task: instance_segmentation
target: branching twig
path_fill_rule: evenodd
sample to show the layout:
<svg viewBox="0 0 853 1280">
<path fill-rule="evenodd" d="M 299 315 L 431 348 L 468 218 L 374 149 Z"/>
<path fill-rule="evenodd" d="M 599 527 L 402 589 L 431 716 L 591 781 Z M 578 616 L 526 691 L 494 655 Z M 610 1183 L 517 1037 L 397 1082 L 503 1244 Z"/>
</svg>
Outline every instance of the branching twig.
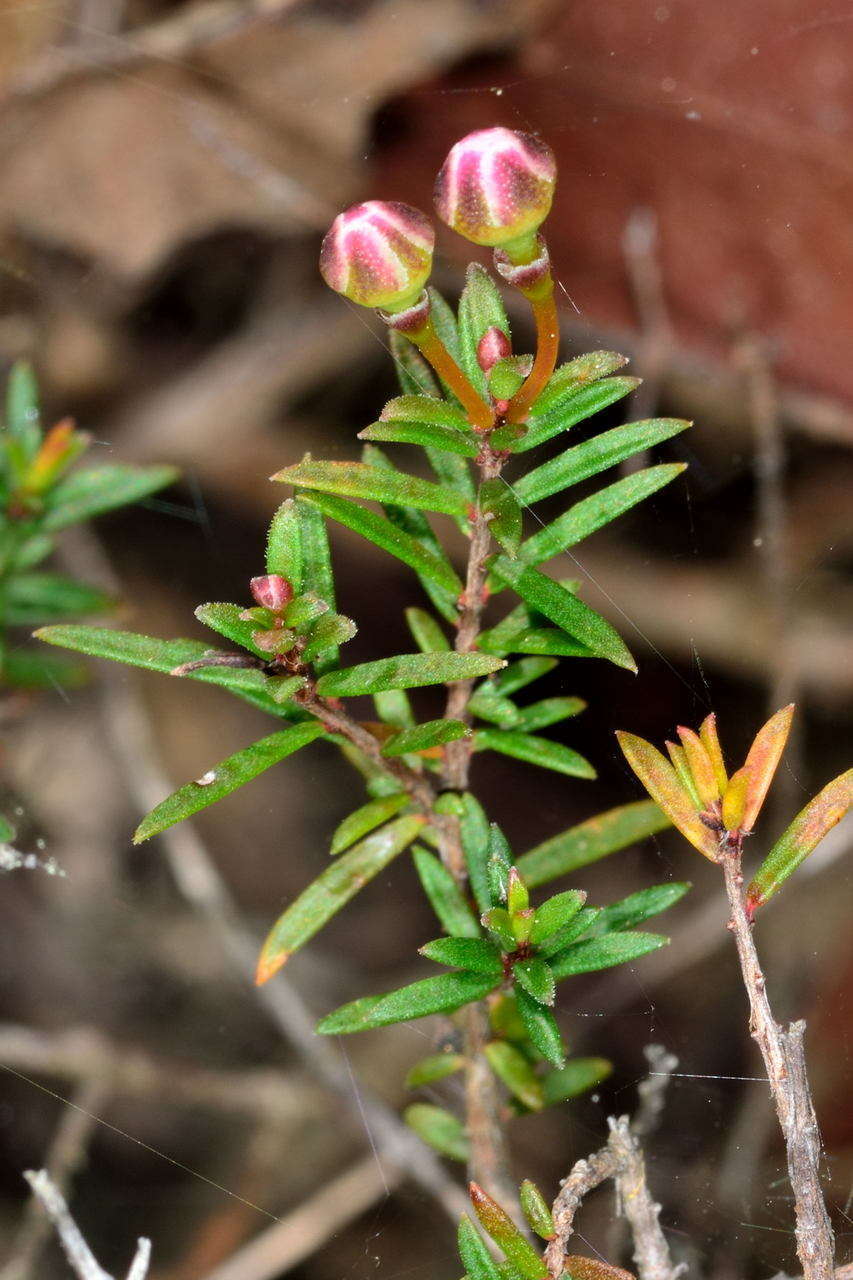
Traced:
<svg viewBox="0 0 853 1280">
<path fill-rule="evenodd" d="M 615 1177 L 619 1208 L 630 1225 L 634 1243 L 634 1257 L 641 1280 L 675 1280 L 685 1269 L 684 1265 L 674 1266 L 669 1249 L 659 1222 L 660 1205 L 653 1200 L 647 1185 L 644 1157 L 637 1137 L 632 1133 L 628 1117 L 609 1118 L 610 1135 L 607 1144 L 613 1154 L 616 1167 Z"/>
<path fill-rule="evenodd" d="M 24 1176 L 53 1223 L 70 1265 L 80 1280 L 112 1280 L 111 1276 L 100 1267 L 70 1213 L 63 1197 L 45 1170 L 25 1172 Z M 125 1280 L 144 1280 L 148 1273 L 151 1247 L 150 1239 L 140 1238 L 137 1243 L 137 1251 Z"/>
</svg>

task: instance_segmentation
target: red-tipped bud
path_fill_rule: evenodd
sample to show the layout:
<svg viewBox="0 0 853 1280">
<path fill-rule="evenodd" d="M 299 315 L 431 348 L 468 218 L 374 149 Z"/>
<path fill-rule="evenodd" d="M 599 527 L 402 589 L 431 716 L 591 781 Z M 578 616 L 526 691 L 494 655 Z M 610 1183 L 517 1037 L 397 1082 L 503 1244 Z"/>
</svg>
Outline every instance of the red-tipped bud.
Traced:
<svg viewBox="0 0 853 1280">
<path fill-rule="evenodd" d="M 550 148 L 531 134 L 496 127 L 471 133 L 453 146 L 437 178 L 435 189 L 436 210 L 443 221 L 467 239 L 484 246 L 506 246 L 523 238 L 530 239 L 550 212 L 556 180 L 556 160 Z"/>
<path fill-rule="evenodd" d="M 434 242 L 434 231 L 428 219 L 417 209 L 399 202 L 368 201 L 354 206 L 337 217 L 323 240 L 320 257 L 320 272 L 329 286 L 359 305 L 393 311 L 404 309 L 416 302 L 430 274 Z"/>
<path fill-rule="evenodd" d="M 486 330 L 478 344 L 476 354 L 478 364 L 483 372 L 488 373 L 498 361 L 507 357 L 511 354 L 511 344 L 506 334 L 495 325 Z"/>
<path fill-rule="evenodd" d="M 293 589 L 291 584 L 282 576 L 275 574 L 254 577 L 250 583 L 250 590 L 255 600 L 258 604 L 274 613 L 279 613 L 286 607 L 293 597 Z"/>
</svg>

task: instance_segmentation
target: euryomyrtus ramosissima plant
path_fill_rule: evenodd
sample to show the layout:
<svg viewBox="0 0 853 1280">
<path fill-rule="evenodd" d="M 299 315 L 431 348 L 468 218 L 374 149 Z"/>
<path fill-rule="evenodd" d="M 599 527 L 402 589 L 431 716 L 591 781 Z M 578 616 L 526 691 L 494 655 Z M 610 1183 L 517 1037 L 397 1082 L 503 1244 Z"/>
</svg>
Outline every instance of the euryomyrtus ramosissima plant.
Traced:
<svg viewBox="0 0 853 1280">
<path fill-rule="evenodd" d="M 575 778 L 595 777 L 591 763 L 545 731 L 579 714 L 586 704 L 575 695 L 529 699 L 529 689 L 564 657 L 605 660 L 633 672 L 635 662 L 615 628 L 582 600 L 578 584 L 547 575 L 542 566 L 676 478 L 684 464 L 661 461 L 610 482 L 525 529 L 525 511 L 675 437 L 690 424 L 668 417 L 613 427 L 574 444 L 565 439 L 572 427 L 627 396 L 638 382 L 622 375 L 623 357 L 596 351 L 554 369 L 556 318 L 533 356 L 515 354 L 500 292 L 484 267 L 470 266 L 457 313 L 426 283 L 433 234 L 423 215 L 401 204 L 370 201 L 340 216 L 324 241 L 320 265 L 327 281 L 359 305 L 378 306 L 388 325 L 403 390 L 359 436 L 366 442 L 359 461 L 301 461 L 273 478 L 294 488 L 271 521 L 263 575 L 253 579 L 242 603 L 213 602 L 198 608 L 197 618 L 225 638 L 226 646 L 66 626 L 43 629 L 41 638 L 72 649 L 222 686 L 273 716 L 277 729 L 167 796 L 142 822 L 135 837 L 140 841 L 214 803 L 308 743 L 319 739 L 338 747 L 364 778 L 368 799 L 332 833 L 329 867 L 281 914 L 262 949 L 257 978 L 267 980 L 393 859 L 411 847 L 415 871 L 445 935 L 422 950 L 449 970 L 387 995 L 367 997 L 328 1015 L 320 1029 L 343 1032 L 460 1009 L 460 1053 L 433 1055 L 412 1069 L 411 1084 L 427 1084 L 481 1055 L 466 1039 L 465 1010 L 489 1014 L 484 1057 L 519 1109 L 538 1109 L 590 1087 L 610 1069 L 598 1058 L 566 1062 L 552 1010 L 555 983 L 575 974 L 635 959 L 666 940 L 633 928 L 683 895 L 684 884 L 653 886 L 605 908 L 587 906 L 582 892 L 569 889 L 533 906 L 528 893 L 669 825 L 657 805 L 646 801 L 602 813 L 516 857 L 468 788 L 471 760 L 489 751 Z M 439 181 L 439 208 L 454 223 L 463 203 L 444 200 L 444 186 L 463 174 L 465 208 L 486 210 L 488 233 L 502 271 L 515 262 L 526 274 L 508 277 L 540 307 L 552 293 L 547 258 L 537 228 L 549 210 L 554 179 L 553 157 L 543 143 L 499 129 L 461 141 Z M 330 521 L 349 529 L 412 569 L 427 599 L 405 611 L 414 651 L 345 666 L 340 647 L 355 634 L 355 622 L 339 614 L 327 530 Z M 442 1109 L 415 1105 L 407 1118 L 438 1149 L 464 1158 L 469 1137 L 463 1124 Z M 400 443 L 423 448 L 433 479 L 402 471 L 379 446 Z M 452 522 L 468 544 L 467 562 L 461 572 L 445 548 L 441 521 Z M 444 686 L 443 714 L 412 701 L 409 690 Z M 554 456 L 525 469 L 525 454 L 553 440 L 561 446 Z M 485 626 L 489 601 L 498 607 Z M 512 485 L 502 474 L 515 465 Z"/>
<path fill-rule="evenodd" d="M 111 612 L 117 602 L 99 589 L 44 567 L 65 529 L 97 515 L 143 499 L 175 480 L 177 473 L 171 466 L 137 467 L 115 463 L 86 469 L 77 465 L 92 441 L 67 418 L 44 430 L 36 381 L 30 366 L 21 361 L 12 367 L 7 381 L 4 411 L 0 414 L 0 690 L 48 688 L 78 683 L 83 674 L 80 667 L 58 656 L 22 644 L 23 634 L 35 625 Z"/>
</svg>

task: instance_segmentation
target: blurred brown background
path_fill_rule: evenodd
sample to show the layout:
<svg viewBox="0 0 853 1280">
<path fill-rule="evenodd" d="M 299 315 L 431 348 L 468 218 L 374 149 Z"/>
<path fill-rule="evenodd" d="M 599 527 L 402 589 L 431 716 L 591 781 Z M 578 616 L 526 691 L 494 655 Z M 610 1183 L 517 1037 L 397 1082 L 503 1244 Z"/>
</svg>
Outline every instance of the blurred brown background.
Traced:
<svg viewBox="0 0 853 1280">
<path fill-rule="evenodd" d="M 670 455 L 690 461 L 689 475 L 565 561 L 640 658 L 640 677 L 565 661 L 543 692 L 581 693 L 592 706 L 564 737 L 595 761 L 601 778 L 590 785 L 481 757 L 474 784 L 518 851 L 637 791 L 612 747 L 619 725 L 658 738 L 716 708 L 729 754 L 738 759 L 765 711 L 796 699 L 799 727 L 761 836 L 766 839 L 849 760 L 851 703 L 853 216 L 853 23 L 845 10 L 803 0 L 722 0 L 255 0 L 3 0 L 0 10 L 0 368 L 25 355 L 38 366 L 50 415 L 74 414 L 106 455 L 181 465 L 181 487 L 96 529 L 124 596 L 123 624 L 161 635 L 201 634 L 191 610 L 200 599 L 241 599 L 261 564 L 264 527 L 280 495 L 265 477 L 309 448 L 322 457 L 356 457 L 355 434 L 394 389 L 382 328 L 323 289 L 315 268 L 320 235 L 339 208 L 368 194 L 428 206 L 433 175 L 450 144 L 468 129 L 499 123 L 540 132 L 559 154 L 561 180 L 548 240 L 562 287 L 565 349 L 619 348 L 645 380 L 629 416 L 669 413 L 697 420 Z M 20 872 L 0 878 L 0 1059 L 30 1079 L 0 1076 L 0 1277 L 62 1277 L 64 1264 L 26 1217 L 20 1171 L 54 1155 L 68 1170 L 74 1208 L 106 1268 L 120 1273 L 140 1232 L 154 1237 L 156 1280 L 458 1275 L 449 1221 L 420 1186 L 386 1166 L 386 1198 L 352 1099 L 326 1089 L 246 984 L 216 927 L 176 889 L 175 872 L 195 866 L 193 848 L 130 847 L 139 807 L 267 730 L 265 721 L 215 690 L 99 668 L 88 691 L 4 708 L 0 769 L 27 848 L 55 856 L 67 878 Z M 764 1276 L 795 1264 L 782 1158 L 750 1041 L 714 873 L 669 837 L 599 864 L 577 882 L 601 901 L 672 876 L 694 880 L 694 892 L 662 924 L 674 945 L 628 971 L 563 987 L 562 1017 L 575 1051 L 611 1056 L 615 1074 L 596 1098 L 513 1124 L 515 1169 L 552 1193 L 572 1162 L 599 1143 L 607 1113 L 631 1108 L 648 1041 L 664 1042 L 682 1061 L 650 1152 L 652 1185 L 674 1246 L 696 1276 Z M 810 1052 L 842 1262 L 853 1254 L 851 834 L 841 827 L 759 925 L 779 1016 L 809 1016 Z M 329 833 L 360 796 L 357 779 L 320 749 L 266 775 L 196 824 L 246 927 L 259 932 L 324 863 Z M 413 950 L 435 930 L 401 861 L 292 964 L 289 979 L 311 1011 L 420 973 Z M 417 595 L 406 573 L 338 531 L 333 535 L 342 607 L 360 622 L 353 661 L 405 646 L 401 609 Z M 345 1042 L 355 1075 L 399 1109 L 405 1068 L 429 1045 L 434 1028 L 419 1024 Z M 225 1259 L 307 1201 L 287 1240 L 225 1271 Z M 605 1192 L 582 1219 L 586 1249 L 615 1259 Z M 436 277 L 449 293 L 458 290 L 467 247 L 442 232 Z M 93 578 L 108 573 L 96 543 L 72 539 L 64 554 Z M 38 1085 L 117 1126 L 88 1122 Z"/>
</svg>

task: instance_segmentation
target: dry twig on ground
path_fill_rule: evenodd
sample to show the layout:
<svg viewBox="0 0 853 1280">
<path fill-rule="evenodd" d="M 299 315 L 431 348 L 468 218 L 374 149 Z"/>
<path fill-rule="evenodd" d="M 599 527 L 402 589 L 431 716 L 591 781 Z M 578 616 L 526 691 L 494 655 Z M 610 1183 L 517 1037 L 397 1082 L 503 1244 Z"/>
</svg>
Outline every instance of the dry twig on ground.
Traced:
<svg viewBox="0 0 853 1280">
<path fill-rule="evenodd" d="M 112 1280 L 111 1276 L 99 1266 L 72 1216 L 62 1195 L 45 1170 L 25 1172 L 24 1176 L 53 1223 L 70 1265 L 80 1280 Z M 136 1253 L 125 1280 L 146 1280 L 150 1260 L 151 1242 L 145 1237 L 138 1239 Z"/>
</svg>

